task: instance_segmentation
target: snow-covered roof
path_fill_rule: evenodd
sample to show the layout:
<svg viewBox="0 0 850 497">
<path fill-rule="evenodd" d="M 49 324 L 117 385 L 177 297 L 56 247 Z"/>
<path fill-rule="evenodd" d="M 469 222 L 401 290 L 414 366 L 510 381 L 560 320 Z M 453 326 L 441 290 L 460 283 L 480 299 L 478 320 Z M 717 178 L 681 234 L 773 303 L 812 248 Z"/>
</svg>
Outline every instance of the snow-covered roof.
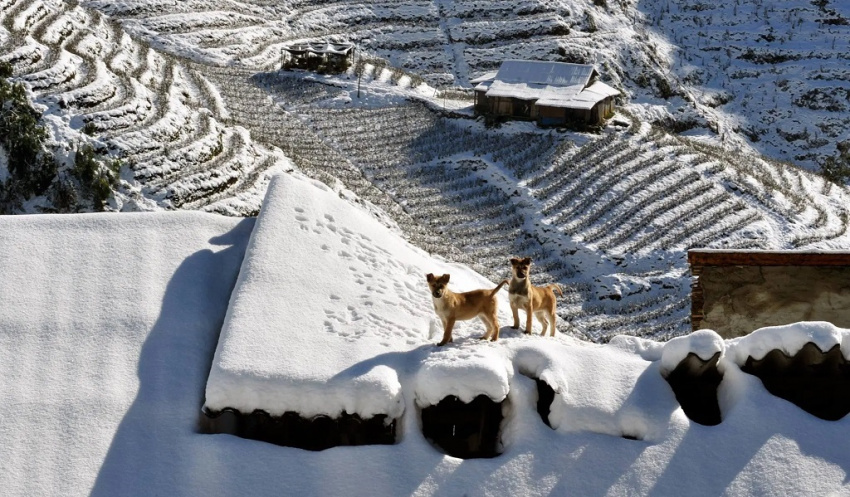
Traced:
<svg viewBox="0 0 850 497">
<path fill-rule="evenodd" d="M 497 82 L 559 87 L 586 86 L 596 71 L 592 65 L 541 61 L 517 60 L 506 60 L 501 65 L 495 78 Z"/>
<path fill-rule="evenodd" d="M 300 43 L 294 44 L 284 47 L 284 50 L 294 53 L 334 54 L 341 55 L 345 55 L 355 48 L 355 44 L 348 42 L 312 42 L 308 43 Z"/>
<path fill-rule="evenodd" d="M 488 82 L 494 80 L 498 72 L 499 71 L 490 71 L 470 80 L 470 84 L 476 84 L 484 82 Z"/>
<path fill-rule="evenodd" d="M 554 107 L 588 109 L 605 98 L 618 95 L 619 91 L 599 81 L 591 83 L 592 79 L 597 73 L 594 67 L 590 65 L 539 61 L 514 60 L 506 60 L 492 78 L 488 74 L 471 81 L 477 84 L 475 91 L 486 91 L 486 97 L 505 97 L 531 101 L 536 101 L 537 105 Z"/>
<path fill-rule="evenodd" d="M 365 367 L 375 355 L 405 352 L 430 343 L 434 316 L 425 278 L 426 273 L 452 273 L 452 287 L 493 286 L 478 274 L 437 261 L 408 243 L 365 211 L 356 209 L 323 184 L 286 175 L 277 176 L 269 186 L 221 334 L 206 391 L 206 408 L 214 412 L 230 407 L 249 414 L 258 408 L 276 416 L 292 410 L 308 417 L 320 414 L 336 416 L 343 411 L 366 418 L 383 413 L 393 419 L 401 415 L 404 409 L 400 382 L 396 370 L 383 363 Z M 507 393 L 507 380 L 489 382 L 492 361 L 466 361 L 460 368 L 467 378 L 480 377 L 484 380 L 446 383 L 427 381 L 419 384 L 420 405 L 446 396 L 445 389 L 461 387 L 457 395 L 467 401 L 482 393 L 500 402 Z M 437 375 L 448 367 L 457 375 L 457 364 L 440 356 L 429 363 Z"/>
<path fill-rule="evenodd" d="M 3 438 L 0 485 L 6 495 L 172 495 L 483 495 L 848 495 L 850 416 L 830 423 L 768 393 L 760 380 L 740 370 L 740 362 L 775 348 L 793 355 L 805 342 L 850 351 L 850 332 L 823 322 L 760 330 L 742 339 L 721 341 L 709 333 L 664 344 L 621 335 L 606 345 L 583 343 L 561 335 L 554 338 L 524 335 L 508 327 L 510 311 L 501 301 L 502 336 L 498 343 L 480 343 L 481 323 L 461 323 L 450 346 L 435 348 L 433 312 L 419 264 L 403 254 L 419 254 L 421 263 L 452 274 L 451 287 L 459 290 L 491 284 L 464 267 L 439 261 L 378 233 L 358 205 L 303 179 L 276 180 L 276 196 L 285 191 L 292 199 L 268 198 L 283 211 L 258 222 L 190 212 L 124 214 L 0 216 L 0 427 Z M 348 351 L 360 358 L 343 376 L 385 367 L 398 377 L 404 410 L 396 445 L 335 448 L 315 453 L 224 435 L 198 434 L 197 425 L 211 363 L 228 306 L 231 326 L 247 298 L 266 288 L 269 294 L 255 305 L 292 307 L 281 299 L 279 271 L 261 267 L 280 260 L 262 240 L 285 234 L 294 240 L 289 247 L 313 248 L 313 261 L 289 267 L 290 275 L 309 272 L 315 282 L 301 296 L 304 323 L 285 322 L 316 341 L 302 340 L 317 368 L 295 357 L 302 380 Z M 508 394 L 501 434 L 503 453 L 492 459 L 462 461 L 439 452 L 423 437 L 416 404 L 473 385 Z M 699 426 L 686 417 L 661 373 L 689 352 L 705 357 L 720 351 L 724 376 L 718 392 L 723 421 L 717 426 Z M 544 424 L 535 409 L 538 396 L 533 378 L 540 378 L 556 390 L 549 417 L 554 430 Z M 277 343 L 255 345 L 258 364 L 287 363 Z M 391 256 L 380 255 L 384 277 L 365 269 L 372 248 L 382 243 Z M 362 332 L 348 342 L 323 340 L 325 319 L 341 332 Z M 372 340 L 370 357 L 352 341 L 369 340 L 368 334 L 383 334 L 390 346 Z M 322 244 L 356 269 L 331 264 Z M 358 328 L 358 322 L 369 322 L 373 315 L 394 321 Z M 407 336 L 407 330 L 417 330 L 429 314 L 423 335 Z M 258 400 L 275 394 L 250 387 Z M 315 315 L 333 310 L 315 329 Z M 328 343 L 345 347 L 343 351 L 325 349 Z M 331 308 L 331 291 L 342 304 Z"/>
<path fill-rule="evenodd" d="M 564 108 L 585 109 L 590 109 L 597 103 L 606 98 L 618 95 L 619 91 L 602 82 L 596 81 L 588 87 L 583 89 L 576 94 L 569 95 L 564 93 L 554 92 L 548 92 L 535 103 L 539 106 L 544 106 Z"/>
</svg>

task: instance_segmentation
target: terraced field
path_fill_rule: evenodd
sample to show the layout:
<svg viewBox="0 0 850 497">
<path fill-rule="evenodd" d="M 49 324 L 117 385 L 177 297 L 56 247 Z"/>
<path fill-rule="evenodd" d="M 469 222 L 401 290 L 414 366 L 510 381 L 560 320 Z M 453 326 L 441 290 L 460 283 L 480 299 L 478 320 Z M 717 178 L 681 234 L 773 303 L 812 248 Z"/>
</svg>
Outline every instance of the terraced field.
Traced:
<svg viewBox="0 0 850 497">
<path fill-rule="evenodd" d="M 586 48 L 577 53 L 565 42 L 564 35 L 586 29 L 586 4 L 534 0 L 485 2 L 478 0 L 421 0 L 368 2 L 295 0 L 276 2 L 261 0 L 231 1 L 213 8 L 206 2 L 97 1 L 83 3 L 123 21 L 130 31 L 154 37 L 169 51 L 189 49 L 199 58 L 209 62 L 228 62 L 236 60 L 254 69 L 271 69 L 278 62 L 282 45 L 295 40 L 329 37 L 353 41 L 368 52 L 387 59 L 395 66 L 420 75 L 431 84 L 461 84 L 467 82 L 470 74 L 495 68 L 504 58 L 523 57 L 532 52 L 547 59 L 562 57 L 585 57 L 591 54 Z"/>
<path fill-rule="evenodd" d="M 816 170 L 824 159 L 838 153 L 837 143 L 850 143 L 850 120 L 846 116 L 849 84 L 847 62 L 850 39 L 850 10 L 838 0 L 739 0 L 731 4 L 698 0 L 649 0 L 637 2 L 606 0 L 409 0 L 372 2 L 296 0 L 237 0 L 216 4 L 195 0 L 178 2 L 158 0 L 90 0 L 81 3 L 120 21 L 127 31 L 166 52 L 183 55 L 204 63 L 238 64 L 256 71 L 276 69 L 283 46 L 293 41 L 332 39 L 355 42 L 363 52 L 389 60 L 392 65 L 421 76 L 431 85 L 467 85 L 470 78 L 497 67 L 503 60 L 513 58 L 597 64 L 608 83 L 622 91 L 626 99 L 664 107 L 666 116 L 684 125 L 712 127 L 726 141 Z M 633 108 L 647 119 L 659 119 L 658 109 Z"/>
<path fill-rule="evenodd" d="M 237 215 L 256 213 L 264 186 L 263 172 L 277 164 L 288 163 L 282 153 L 257 144 L 246 131 L 224 123 L 227 111 L 221 106 L 217 92 L 196 65 L 188 61 L 150 48 L 147 43 L 132 38 L 119 25 L 99 12 L 66 2 L 6 0 L 0 4 L 0 24 L 3 28 L 1 61 L 12 62 L 17 80 L 27 83 L 35 100 L 76 130 L 80 141 L 88 139 L 81 132 L 94 136 L 99 144 L 132 166 L 125 176 L 127 203 L 138 203 L 140 209 L 156 205 L 163 207 L 204 209 Z"/>
<path fill-rule="evenodd" d="M 464 252 L 466 262 L 481 264 L 494 281 L 507 276 L 506 254 L 530 255 L 538 265 L 535 274 L 543 281 L 559 281 L 570 293 L 560 306 L 561 316 L 595 341 L 622 332 L 667 336 L 687 329 L 688 288 L 682 256 L 688 247 L 775 248 L 769 240 L 783 239 L 783 246 L 801 247 L 816 240 L 822 242 L 847 235 L 847 213 L 827 181 L 798 169 L 768 164 L 756 158 L 733 162 L 721 152 L 677 139 L 644 124 L 625 132 L 612 132 L 577 149 L 546 134 L 503 134 L 499 139 L 482 127 L 436 118 L 427 110 L 415 105 L 368 112 L 305 109 L 310 123 L 363 169 L 379 188 L 391 193 L 415 219 L 432 226 Z M 338 123 L 353 122 L 355 114 L 364 135 Z"/>
<path fill-rule="evenodd" d="M 556 47 L 560 19 L 581 15 L 550 2 L 391 2 L 375 4 L 229 2 L 227 11 L 211 10 L 209 2 L 65 2 L 50 0 L 0 0 L 0 60 L 13 63 L 15 80 L 27 83 L 34 101 L 43 106 L 57 137 L 92 142 L 124 160 L 123 183 L 116 194 L 121 210 L 200 209 L 232 215 L 250 215 L 258 211 L 270 170 L 296 169 L 355 197 L 425 250 L 474 267 L 496 281 L 508 276 L 508 258 L 518 254 L 535 259 L 534 281 L 558 281 L 567 292 L 559 304 L 562 331 L 600 342 L 619 332 L 665 339 L 688 331 L 689 285 L 684 250 L 690 247 L 765 248 L 848 247 L 848 191 L 799 168 L 709 146 L 697 140 L 678 137 L 624 112 L 599 134 L 568 133 L 516 122 L 495 128 L 442 107 L 433 88 L 410 88 L 411 77 L 365 62 L 361 101 L 355 73 L 325 78 L 273 70 L 279 45 L 324 24 L 330 33 L 356 34 L 359 25 L 372 37 L 379 31 L 385 41 L 460 39 L 449 51 L 440 42 L 420 43 L 407 51 L 417 62 L 394 62 L 433 81 L 484 69 L 521 41 L 529 29 L 551 30 L 533 34 L 534 43 Z M 504 28 L 492 41 L 493 29 L 482 29 L 482 17 Z M 138 34 L 141 29 L 157 29 L 156 45 Z M 406 50 L 392 50 L 390 60 Z"/>
</svg>

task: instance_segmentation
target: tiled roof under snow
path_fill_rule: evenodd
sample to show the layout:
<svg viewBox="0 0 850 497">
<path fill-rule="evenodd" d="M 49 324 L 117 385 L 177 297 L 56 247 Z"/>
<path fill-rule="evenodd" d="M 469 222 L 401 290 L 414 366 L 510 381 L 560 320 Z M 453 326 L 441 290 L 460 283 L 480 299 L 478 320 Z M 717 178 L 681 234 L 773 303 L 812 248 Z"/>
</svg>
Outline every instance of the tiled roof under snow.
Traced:
<svg viewBox="0 0 850 497">
<path fill-rule="evenodd" d="M 300 43 L 287 46 L 284 50 L 294 53 L 334 54 L 341 55 L 345 55 L 356 47 L 354 44 L 349 42 L 340 43 L 322 42 L 314 42 L 312 43 Z"/>
<path fill-rule="evenodd" d="M 434 347 L 430 324 L 406 353 L 379 344 L 360 372 L 386 365 L 398 374 L 406 406 L 398 444 L 310 452 L 222 435 L 198 434 L 198 420 L 212 359 L 222 326 L 238 273 L 259 262 L 249 240 L 263 230 L 288 230 L 287 226 L 182 211 L 161 213 L 0 216 L 0 431 L 3 437 L 0 483 L 4 495 L 180 496 L 211 495 L 444 495 L 686 495 L 847 495 L 850 464 L 846 440 L 850 416 L 827 422 L 770 393 L 757 377 L 744 373 L 739 365 L 750 357 L 761 361 L 769 349 L 791 354 L 808 342 L 850 358 L 850 331 L 819 322 L 758 330 L 744 339 L 721 341 L 707 331 L 661 343 L 621 335 L 606 345 L 581 343 L 561 334 L 553 338 L 526 335 L 506 327 L 498 343 L 480 343 L 481 323 L 460 327 L 451 346 Z M 505 380 L 509 389 L 501 438 L 506 450 L 496 458 L 463 462 L 435 450 L 421 433 L 418 408 L 433 394 L 459 394 L 455 389 L 486 382 L 496 388 Z M 317 281 L 331 281 L 341 301 L 359 315 L 334 315 L 352 323 L 391 310 L 410 327 L 426 308 L 429 322 L 435 320 L 421 269 L 412 263 L 395 268 L 400 253 L 392 250 L 382 273 L 392 280 L 386 289 L 373 285 L 368 306 L 350 286 L 352 273 L 312 263 Z M 367 286 L 373 283 L 356 262 L 367 236 L 380 244 L 371 224 L 342 224 L 348 217 L 334 217 L 335 234 L 326 215 L 341 199 L 308 185 L 288 190 L 291 219 L 305 224 L 287 232 L 305 243 L 323 230 L 322 243 L 333 249 L 348 234 L 350 262 Z M 719 352 L 724 374 L 720 388 L 722 423 L 703 427 L 689 420 L 661 373 L 692 353 L 703 359 Z M 453 288 L 485 287 L 486 282 L 462 266 L 432 259 L 428 271 L 451 271 Z M 539 399 L 534 377 L 546 382 L 555 390 L 546 426 L 534 409 Z M 332 310 L 321 294 L 306 295 L 305 307 Z M 407 340 L 403 330 L 373 326 L 359 331 L 402 335 L 392 340 Z M 317 343 L 312 356 L 338 355 Z M 308 334 L 329 333 L 320 326 L 303 329 Z M 355 323 L 338 331 L 358 331 Z M 509 307 L 499 304 L 504 316 L 510 316 Z M 266 280 L 272 290 L 279 282 Z"/>
<path fill-rule="evenodd" d="M 619 91 L 601 82 L 595 82 L 588 86 L 596 70 L 590 65 L 539 61 L 508 60 L 503 62 L 499 70 L 490 78 L 491 74 L 487 74 L 472 81 L 480 83 L 474 89 L 485 92 L 488 97 L 505 97 L 536 101 L 537 105 L 568 108 L 589 109 L 606 97 L 618 95 Z"/>
</svg>

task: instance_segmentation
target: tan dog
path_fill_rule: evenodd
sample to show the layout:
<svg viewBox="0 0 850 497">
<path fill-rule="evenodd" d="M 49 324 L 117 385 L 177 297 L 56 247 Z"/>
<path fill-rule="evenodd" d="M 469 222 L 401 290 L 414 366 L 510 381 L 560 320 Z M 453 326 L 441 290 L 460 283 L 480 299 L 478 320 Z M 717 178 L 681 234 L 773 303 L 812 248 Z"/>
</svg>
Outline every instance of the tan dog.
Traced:
<svg viewBox="0 0 850 497">
<path fill-rule="evenodd" d="M 563 296 L 562 292 L 559 286 L 555 284 L 551 284 L 544 287 L 536 287 L 531 284 L 529 276 L 531 264 L 531 257 L 522 259 L 514 258 L 510 260 L 512 268 L 512 277 L 509 287 L 509 298 L 514 320 L 513 329 L 519 328 L 519 316 L 518 311 L 521 307 L 527 314 L 525 334 L 532 333 L 532 316 L 536 316 L 543 328 L 540 336 L 545 336 L 547 329 L 551 329 L 551 336 L 555 336 L 556 326 L 556 299 L 554 291 Z"/>
<path fill-rule="evenodd" d="M 461 293 L 454 293 L 446 287 L 451 275 L 445 274 L 437 277 L 429 273 L 426 277 L 432 296 L 435 311 L 441 320 L 444 328 L 444 334 L 442 340 L 436 345 L 441 346 L 452 341 L 452 332 L 455 322 L 459 320 L 468 320 L 478 317 L 488 329 L 482 339 L 498 340 L 499 329 L 496 294 L 507 281 L 503 281 L 493 290 L 480 289 Z"/>
</svg>

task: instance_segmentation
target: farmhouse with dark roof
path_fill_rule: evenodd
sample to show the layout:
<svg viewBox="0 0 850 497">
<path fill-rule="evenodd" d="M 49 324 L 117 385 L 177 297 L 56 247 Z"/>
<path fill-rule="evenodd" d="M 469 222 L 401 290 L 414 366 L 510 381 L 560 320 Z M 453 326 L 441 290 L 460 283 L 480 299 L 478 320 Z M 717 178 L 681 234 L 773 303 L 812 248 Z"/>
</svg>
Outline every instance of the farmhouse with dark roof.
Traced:
<svg viewBox="0 0 850 497">
<path fill-rule="evenodd" d="M 340 72 L 348 68 L 351 63 L 356 48 L 354 44 L 349 42 L 336 43 L 332 42 L 316 42 L 312 43 L 298 43 L 284 47 L 281 54 L 281 68 L 287 70 L 295 68 L 326 72 Z"/>
<path fill-rule="evenodd" d="M 470 81 L 474 86 L 476 114 L 519 119 L 535 120 L 541 125 L 557 125 L 575 122 L 598 124 L 613 113 L 615 96 L 619 95 L 619 91 L 598 80 L 599 74 L 592 65 L 522 60 L 508 60 L 503 62 L 498 71 L 486 74 Z"/>
</svg>

